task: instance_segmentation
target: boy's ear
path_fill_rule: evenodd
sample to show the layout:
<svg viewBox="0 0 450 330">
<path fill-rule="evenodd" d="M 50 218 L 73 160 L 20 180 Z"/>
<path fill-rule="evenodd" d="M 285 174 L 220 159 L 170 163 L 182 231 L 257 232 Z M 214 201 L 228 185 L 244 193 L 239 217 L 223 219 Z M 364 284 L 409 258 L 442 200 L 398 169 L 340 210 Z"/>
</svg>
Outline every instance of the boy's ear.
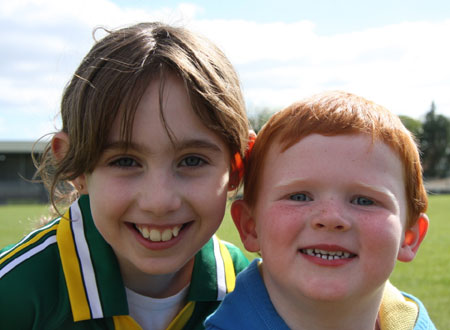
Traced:
<svg viewBox="0 0 450 330">
<path fill-rule="evenodd" d="M 232 203 L 231 209 L 231 215 L 240 235 L 241 240 L 246 248 L 249 252 L 257 252 L 260 250 L 258 237 L 256 231 L 256 224 L 249 208 L 247 204 L 242 200 L 237 200 Z"/>
<path fill-rule="evenodd" d="M 57 161 L 61 161 L 66 155 L 70 147 L 69 140 L 67 133 L 61 131 L 56 133 L 53 137 L 51 142 L 51 146 L 52 152 Z M 86 194 L 88 193 L 87 189 L 86 178 L 84 174 L 83 174 L 78 177 L 72 181 L 72 185 L 73 184 L 80 194 Z"/>
<path fill-rule="evenodd" d="M 400 248 L 397 259 L 404 262 L 408 262 L 413 260 L 416 254 L 421 243 L 425 237 L 428 229 L 429 221 L 427 214 L 421 213 L 416 223 L 410 228 L 405 231 L 405 236 L 401 247 Z"/>
</svg>

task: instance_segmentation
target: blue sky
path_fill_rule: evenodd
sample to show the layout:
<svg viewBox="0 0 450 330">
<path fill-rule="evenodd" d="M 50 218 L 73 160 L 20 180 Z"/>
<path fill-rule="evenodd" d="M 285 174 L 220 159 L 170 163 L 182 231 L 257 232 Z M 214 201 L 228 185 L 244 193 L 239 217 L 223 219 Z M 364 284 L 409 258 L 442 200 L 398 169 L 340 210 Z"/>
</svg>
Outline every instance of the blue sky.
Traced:
<svg viewBox="0 0 450 330">
<path fill-rule="evenodd" d="M 34 140 L 45 134 L 59 129 L 58 107 L 63 88 L 93 42 L 91 33 L 96 26 L 119 27 L 142 21 L 160 20 L 168 23 L 185 26 L 206 35 L 223 49 L 238 70 L 250 114 L 264 107 L 281 108 L 301 98 L 326 89 L 342 89 L 359 94 L 387 107 L 396 113 L 420 119 L 429 110 L 432 100 L 436 103 L 437 111 L 450 117 L 450 48 L 450 1 L 387 0 L 371 1 L 352 0 L 280 1 L 255 0 L 247 1 L 211 1 L 87 0 L 0 0 L 0 140 Z"/>
</svg>

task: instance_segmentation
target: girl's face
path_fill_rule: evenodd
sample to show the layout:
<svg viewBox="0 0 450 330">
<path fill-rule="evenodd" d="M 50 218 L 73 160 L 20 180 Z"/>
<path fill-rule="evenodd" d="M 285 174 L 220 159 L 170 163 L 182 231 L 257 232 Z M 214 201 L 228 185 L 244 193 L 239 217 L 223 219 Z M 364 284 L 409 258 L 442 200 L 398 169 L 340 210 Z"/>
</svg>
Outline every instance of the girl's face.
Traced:
<svg viewBox="0 0 450 330">
<path fill-rule="evenodd" d="M 147 274 L 171 274 L 184 278 L 182 286 L 188 284 L 194 255 L 208 241 L 218 228 L 224 215 L 230 174 L 230 154 L 227 146 L 217 134 L 204 126 L 191 107 L 183 82 L 177 76 L 169 75 L 165 82 L 163 99 L 159 100 L 160 81 L 156 80 L 150 83 L 138 106 L 132 130 L 131 148 L 125 150 L 119 133 L 120 123 L 116 120 L 109 137 L 109 142 L 93 172 L 80 178 L 87 188 L 84 192 L 89 194 L 93 218 L 97 228 L 116 253 L 126 284 L 135 278 Z M 162 105 L 167 125 L 174 136 L 174 142 L 170 139 L 160 117 L 160 101 Z"/>
</svg>

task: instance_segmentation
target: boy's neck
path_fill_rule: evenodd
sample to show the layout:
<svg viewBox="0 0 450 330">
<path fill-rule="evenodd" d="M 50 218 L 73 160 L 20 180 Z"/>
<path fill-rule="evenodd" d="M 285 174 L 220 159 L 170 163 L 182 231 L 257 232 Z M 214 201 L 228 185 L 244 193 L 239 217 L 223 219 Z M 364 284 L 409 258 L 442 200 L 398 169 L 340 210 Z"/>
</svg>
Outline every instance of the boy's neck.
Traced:
<svg viewBox="0 0 450 330">
<path fill-rule="evenodd" d="M 363 303 L 360 301 L 355 301 L 353 304 L 349 302 L 303 302 L 296 305 L 296 307 L 284 312 L 282 310 L 278 311 L 278 307 L 274 306 L 291 329 L 296 330 L 317 330 L 322 329 L 345 330 L 377 330 L 377 316 L 381 299 L 376 298 L 369 302 Z"/>
<path fill-rule="evenodd" d="M 365 300 L 359 299 L 331 302 L 314 300 L 306 298 L 302 299 L 290 299 L 273 290 L 266 285 L 269 295 L 276 310 L 290 328 L 294 330 L 320 330 L 324 329 L 343 330 L 375 330 L 379 329 L 377 319 L 379 310 L 383 295 L 384 285 L 378 290 Z"/>
<path fill-rule="evenodd" d="M 193 257 L 188 263 L 175 273 L 153 275 L 155 274 L 147 274 L 137 271 L 130 271 L 130 265 L 123 267 L 121 265 L 121 272 L 125 286 L 129 289 L 139 294 L 154 298 L 166 298 L 175 295 L 188 285 L 191 280 L 194 261 Z"/>
</svg>

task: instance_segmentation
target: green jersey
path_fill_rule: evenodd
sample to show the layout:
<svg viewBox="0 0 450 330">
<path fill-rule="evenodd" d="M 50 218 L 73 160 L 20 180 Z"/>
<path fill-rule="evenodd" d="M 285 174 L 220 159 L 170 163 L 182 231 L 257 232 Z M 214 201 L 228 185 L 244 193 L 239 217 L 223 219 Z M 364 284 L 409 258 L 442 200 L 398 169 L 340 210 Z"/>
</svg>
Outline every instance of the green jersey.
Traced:
<svg viewBox="0 0 450 330">
<path fill-rule="evenodd" d="M 126 293 L 116 257 L 112 249 L 96 229 L 91 215 L 88 196 L 83 196 L 73 203 L 65 215 L 32 232 L 15 245 L 0 251 L 0 329 L 142 329 L 129 315 Z M 208 242 L 196 255 L 186 304 L 174 319 L 167 329 L 202 329 L 205 318 L 215 310 L 226 294 L 234 289 L 236 274 L 248 265 L 248 261 L 239 249 L 213 236 Z"/>
</svg>

